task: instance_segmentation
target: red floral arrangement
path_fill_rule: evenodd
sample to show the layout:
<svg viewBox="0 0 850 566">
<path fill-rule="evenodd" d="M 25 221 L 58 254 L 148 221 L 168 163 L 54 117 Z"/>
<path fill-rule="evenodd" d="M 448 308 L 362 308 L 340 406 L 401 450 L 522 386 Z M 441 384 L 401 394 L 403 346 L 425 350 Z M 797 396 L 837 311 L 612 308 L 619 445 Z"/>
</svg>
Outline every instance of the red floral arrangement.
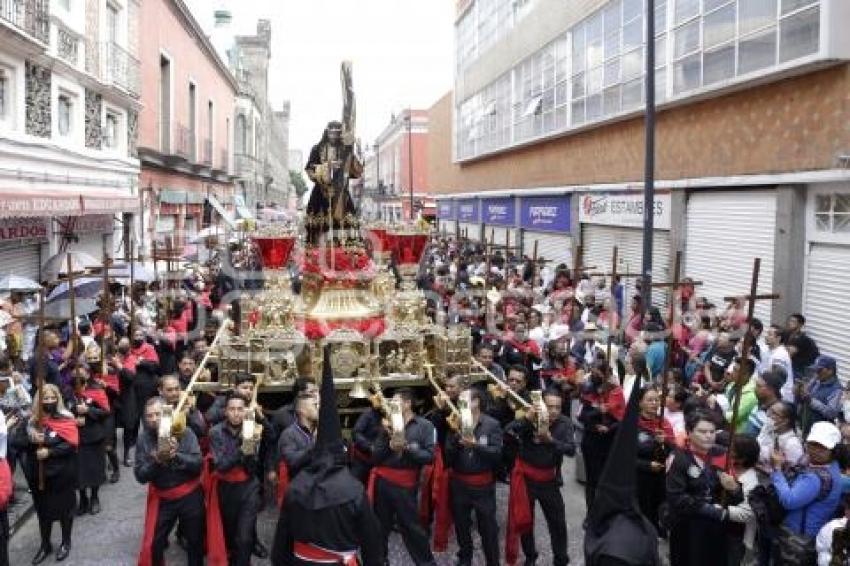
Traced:
<svg viewBox="0 0 850 566">
<path fill-rule="evenodd" d="M 423 254 L 429 238 L 428 234 L 416 234 L 398 233 L 389 235 L 392 239 L 394 257 L 398 265 L 414 264 L 418 264 Z"/>
<path fill-rule="evenodd" d="M 304 320 L 303 324 L 299 325 L 299 329 L 308 339 L 313 340 L 323 338 L 335 330 L 342 328 L 346 328 L 355 330 L 361 333 L 368 338 L 373 338 L 383 333 L 386 327 L 383 316 L 377 316 L 361 320 L 339 321 L 325 321 L 308 319 Z"/>
<path fill-rule="evenodd" d="M 318 274 L 327 282 L 333 282 L 356 283 L 370 281 L 376 273 L 374 264 L 369 256 L 360 251 L 349 251 L 342 248 L 320 248 L 306 250 L 299 260 L 303 274 Z"/>
</svg>

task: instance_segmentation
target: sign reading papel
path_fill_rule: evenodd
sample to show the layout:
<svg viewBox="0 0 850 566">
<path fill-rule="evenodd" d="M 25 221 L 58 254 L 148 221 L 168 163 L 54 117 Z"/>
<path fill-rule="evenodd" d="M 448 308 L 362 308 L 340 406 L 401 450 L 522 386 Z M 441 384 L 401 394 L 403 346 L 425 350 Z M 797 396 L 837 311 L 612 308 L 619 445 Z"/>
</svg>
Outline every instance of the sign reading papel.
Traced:
<svg viewBox="0 0 850 566">
<path fill-rule="evenodd" d="M 644 203 L 643 195 L 639 193 L 631 194 L 605 193 L 589 193 L 581 196 L 579 211 L 580 222 L 585 223 L 635 227 L 643 227 Z M 655 194 L 654 207 L 654 229 L 669 230 L 671 225 L 670 205 L 671 201 L 669 193 Z"/>
<path fill-rule="evenodd" d="M 570 195 L 552 197 L 524 197 L 521 201 L 521 216 L 520 223 L 521 227 L 530 230 L 541 231 L 570 232 Z"/>
</svg>

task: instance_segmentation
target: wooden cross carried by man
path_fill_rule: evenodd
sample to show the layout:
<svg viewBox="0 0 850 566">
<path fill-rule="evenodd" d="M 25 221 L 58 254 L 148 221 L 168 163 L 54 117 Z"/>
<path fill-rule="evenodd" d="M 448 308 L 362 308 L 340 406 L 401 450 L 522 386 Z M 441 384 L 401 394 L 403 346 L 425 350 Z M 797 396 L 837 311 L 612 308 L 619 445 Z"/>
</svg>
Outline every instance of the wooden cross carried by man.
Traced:
<svg viewBox="0 0 850 566">
<path fill-rule="evenodd" d="M 724 300 L 742 299 L 747 301 L 747 327 L 743 339 L 741 351 L 741 361 L 738 365 L 734 381 L 734 398 L 731 418 L 728 424 L 729 443 L 730 449 L 734 444 L 736 429 L 736 423 L 738 416 L 742 390 L 750 376 L 747 371 L 746 361 L 752 348 L 752 325 L 756 303 L 760 300 L 772 300 L 779 299 L 781 295 L 774 293 L 758 294 L 758 288 L 761 258 L 754 258 L 750 289 L 749 294 L 739 297 L 724 297 Z M 731 470 L 732 459 L 727 459 L 727 473 Z"/>
<path fill-rule="evenodd" d="M 659 416 L 659 427 L 663 422 L 667 397 L 669 390 L 669 379 L 668 375 L 673 353 L 673 349 L 676 343 L 673 328 L 676 318 L 678 290 L 686 286 L 700 286 L 703 282 L 689 280 L 681 281 L 681 269 L 682 251 L 676 251 L 673 274 L 673 281 L 668 283 L 664 282 L 653 283 L 651 288 L 666 288 L 670 290 L 667 321 L 666 326 L 666 349 L 664 362 L 662 370 L 662 387 L 660 404 L 661 408 Z"/>
</svg>

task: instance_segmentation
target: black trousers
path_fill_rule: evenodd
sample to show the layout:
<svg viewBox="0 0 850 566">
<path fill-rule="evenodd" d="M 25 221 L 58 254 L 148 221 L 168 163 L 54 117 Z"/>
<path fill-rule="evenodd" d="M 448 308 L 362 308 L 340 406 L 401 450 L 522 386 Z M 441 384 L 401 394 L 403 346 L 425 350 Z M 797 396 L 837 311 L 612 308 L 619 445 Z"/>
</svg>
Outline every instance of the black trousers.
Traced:
<svg viewBox="0 0 850 566">
<path fill-rule="evenodd" d="M 191 493 L 179 499 L 168 501 L 160 501 L 159 512 L 155 529 L 151 552 L 153 564 L 158 565 L 164 564 L 164 553 L 168 537 L 175 525 L 179 520 L 179 527 L 187 542 L 187 566 L 204 566 L 205 507 L 203 492 L 200 487 Z"/>
<path fill-rule="evenodd" d="M 397 524 L 406 548 L 416 566 L 430 566 L 436 564 L 430 548 L 429 532 L 421 525 L 418 514 L 417 490 L 400 487 L 393 484 L 382 478 L 376 478 L 374 510 L 382 526 L 385 556 L 388 550 L 388 539 L 394 524 Z"/>
<path fill-rule="evenodd" d="M 9 566 L 9 550 L 10 528 L 7 509 L 0 510 L 0 566 Z"/>
<path fill-rule="evenodd" d="M 589 511 L 592 506 L 595 496 L 596 487 L 611 448 L 611 435 L 590 434 L 586 433 L 582 440 L 581 449 L 584 460 L 585 468 L 585 492 L 586 506 Z"/>
<path fill-rule="evenodd" d="M 558 484 L 554 482 L 539 483 L 526 480 L 526 485 L 531 507 L 533 512 L 536 502 L 540 503 L 549 531 L 553 555 L 553 566 L 564 566 L 569 563 L 568 550 L 568 539 L 565 504 Z M 522 535 L 521 542 L 524 556 L 528 560 L 536 560 L 538 556 L 535 545 L 533 529 L 532 532 Z"/>
<path fill-rule="evenodd" d="M 259 484 L 255 477 L 243 482 L 234 483 L 221 481 L 218 485 L 221 516 L 230 566 L 250 566 L 252 553 L 254 546 L 256 521 L 261 505 L 261 500 L 259 492 Z"/>
<path fill-rule="evenodd" d="M 485 559 L 486 566 L 496 566 L 500 565 L 499 556 L 499 544 L 495 484 L 483 488 L 471 487 L 453 478 L 450 484 L 450 496 L 451 508 L 458 545 L 458 563 L 467 566 L 472 565 L 473 550 L 472 529 L 472 514 L 474 510 Z"/>
</svg>

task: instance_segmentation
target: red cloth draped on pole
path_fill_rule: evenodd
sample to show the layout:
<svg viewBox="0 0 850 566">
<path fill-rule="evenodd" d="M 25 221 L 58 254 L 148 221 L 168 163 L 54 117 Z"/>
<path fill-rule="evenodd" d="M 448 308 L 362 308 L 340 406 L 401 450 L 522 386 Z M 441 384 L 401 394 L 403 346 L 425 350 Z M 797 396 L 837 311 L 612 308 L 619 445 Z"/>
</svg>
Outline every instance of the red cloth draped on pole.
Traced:
<svg viewBox="0 0 850 566">
<path fill-rule="evenodd" d="M 42 420 L 42 424 L 54 432 L 67 442 L 76 448 L 79 446 L 79 432 L 75 419 L 69 417 L 65 418 L 61 417 L 60 418 L 44 417 Z"/>
<path fill-rule="evenodd" d="M 207 496 L 207 566 L 228 566 L 227 552 L 221 515 L 218 491 L 218 485 L 220 481 L 235 483 L 247 481 L 250 477 L 243 467 L 236 467 L 226 472 L 212 472 L 209 483 L 209 490 Z"/>
<path fill-rule="evenodd" d="M 445 552 L 448 544 L 449 532 L 453 522 L 451 513 L 449 488 L 450 478 L 450 469 L 446 468 L 442 448 L 438 446 L 436 450 L 433 472 L 433 484 L 432 491 L 434 503 L 434 533 L 433 544 L 435 552 Z"/>
<path fill-rule="evenodd" d="M 375 495 L 376 480 L 380 477 L 397 486 L 408 489 L 415 489 L 419 479 L 419 470 L 414 468 L 393 468 L 382 466 L 376 466 L 371 469 L 368 481 L 367 492 L 370 502 L 374 505 Z"/>
<path fill-rule="evenodd" d="M 430 525 L 431 513 L 433 506 L 432 493 L 433 495 L 434 469 L 435 464 L 434 463 L 423 466 L 422 484 L 420 494 L 418 510 L 420 522 L 426 528 Z M 435 460 L 436 454 L 440 451 L 438 446 L 435 452 Z"/>
<path fill-rule="evenodd" d="M 285 462 L 286 461 L 280 460 L 278 467 L 278 482 L 276 494 L 276 500 L 278 509 L 281 509 L 290 480 L 288 471 L 288 467 Z"/>
<path fill-rule="evenodd" d="M 149 484 L 144 525 L 144 533 L 138 559 L 138 566 L 154 566 L 152 559 L 152 545 L 158 518 L 160 501 L 170 501 L 179 499 L 188 495 L 202 485 L 197 478 L 171 488 L 162 490 L 156 488 L 153 484 Z"/>
<path fill-rule="evenodd" d="M 110 406 L 107 394 L 105 390 L 100 388 L 86 388 L 81 393 L 83 397 L 89 400 L 102 409 L 106 411 L 110 411 Z"/>
<path fill-rule="evenodd" d="M 330 564 L 336 564 L 346 566 L 358 566 L 357 551 L 351 551 L 343 552 L 322 548 L 312 544 L 299 541 L 295 541 L 293 550 L 296 558 L 303 561 Z"/>
<path fill-rule="evenodd" d="M 533 527 L 533 510 L 531 506 L 527 490 L 526 479 L 541 483 L 554 481 L 556 477 L 556 468 L 538 468 L 530 465 L 520 458 L 516 458 L 510 479 L 510 490 L 508 508 L 508 521 L 506 535 L 506 543 L 505 552 L 507 564 L 511 565 L 515 564 L 518 558 L 519 542 L 521 535 L 531 532 Z"/>
</svg>

